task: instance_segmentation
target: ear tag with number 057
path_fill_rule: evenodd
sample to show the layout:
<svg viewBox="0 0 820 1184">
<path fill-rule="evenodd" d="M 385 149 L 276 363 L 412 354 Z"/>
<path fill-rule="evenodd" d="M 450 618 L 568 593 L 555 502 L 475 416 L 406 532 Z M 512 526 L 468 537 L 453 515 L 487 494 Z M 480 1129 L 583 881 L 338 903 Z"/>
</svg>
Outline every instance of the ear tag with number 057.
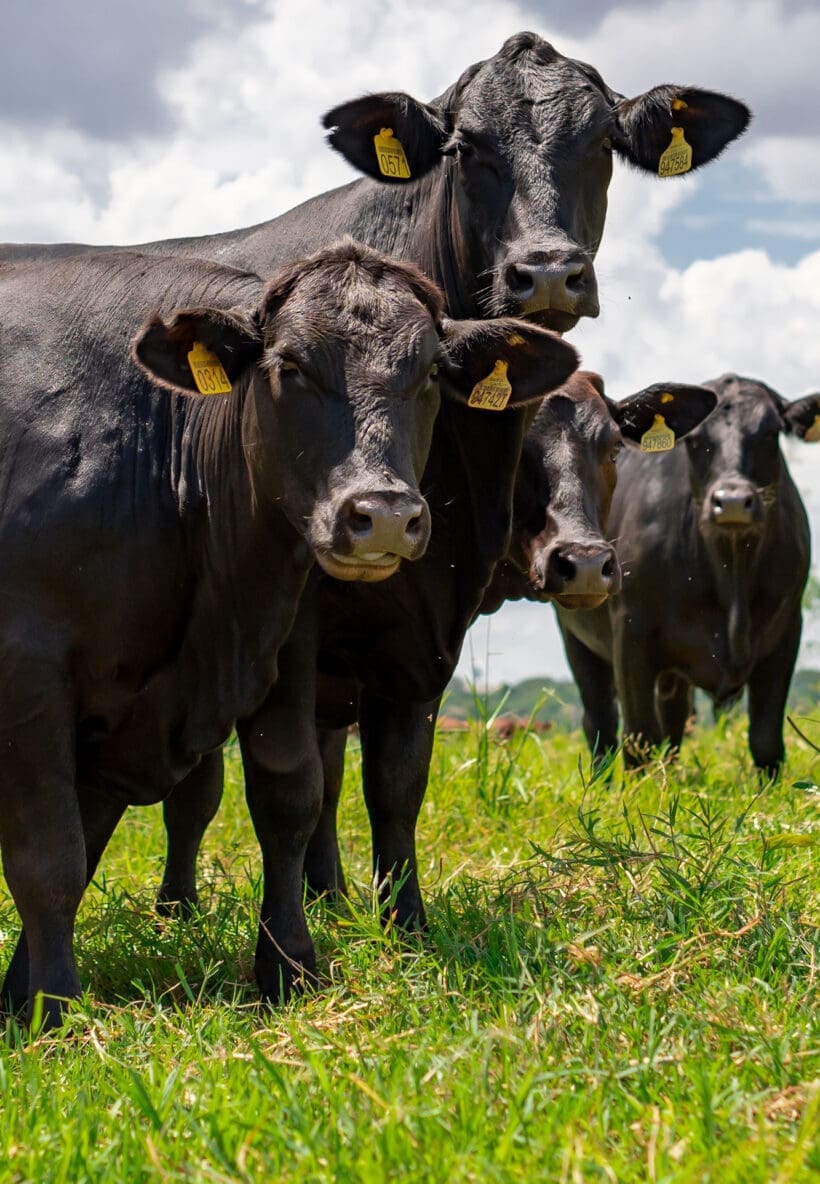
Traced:
<svg viewBox="0 0 820 1184">
<path fill-rule="evenodd" d="M 671 142 L 659 158 L 658 173 L 659 177 L 668 177 L 683 174 L 689 171 L 692 166 L 693 150 L 685 138 L 683 128 L 674 126 L 671 129 Z"/>
<path fill-rule="evenodd" d="M 804 435 L 804 440 L 808 442 L 815 442 L 820 441 L 820 414 L 816 415 L 812 424 L 807 430 Z"/>
<path fill-rule="evenodd" d="M 394 137 L 392 128 L 382 128 L 374 138 L 378 164 L 380 171 L 384 176 L 410 180 L 411 174 L 405 153 L 402 145 L 398 139 Z"/>
<path fill-rule="evenodd" d="M 468 400 L 468 406 L 479 409 L 500 411 L 506 408 L 512 392 L 512 387 L 507 377 L 508 363 L 502 360 L 497 360 L 490 374 L 475 385 L 472 390 Z"/>
<path fill-rule="evenodd" d="M 665 452 L 671 450 L 675 444 L 675 434 L 667 425 L 662 415 L 655 415 L 653 424 L 642 436 L 640 442 L 641 451 L 649 453 Z"/>
<path fill-rule="evenodd" d="M 193 347 L 187 354 L 189 366 L 197 388 L 200 394 L 204 395 L 225 394 L 230 393 L 232 389 L 229 379 L 218 357 L 199 342 L 194 342 Z"/>
</svg>

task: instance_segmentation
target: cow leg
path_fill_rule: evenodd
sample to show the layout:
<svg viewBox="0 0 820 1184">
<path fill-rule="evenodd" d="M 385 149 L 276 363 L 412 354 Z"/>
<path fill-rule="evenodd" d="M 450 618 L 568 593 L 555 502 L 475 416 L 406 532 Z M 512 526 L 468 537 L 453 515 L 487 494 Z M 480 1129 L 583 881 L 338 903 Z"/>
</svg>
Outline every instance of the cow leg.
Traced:
<svg viewBox="0 0 820 1184">
<path fill-rule="evenodd" d="M 80 784 L 77 794 L 84 840 L 86 865 L 85 886 L 91 881 L 104 851 L 124 811 L 125 805 L 105 793 Z M 28 998 L 30 970 L 28 941 L 25 926 L 20 934 L 0 992 L 0 1006 L 12 1013 L 17 1013 L 25 1007 Z"/>
<path fill-rule="evenodd" d="M 666 736 L 672 749 L 679 750 L 683 737 L 687 721 L 691 715 L 693 702 L 691 685 L 687 680 L 668 670 L 656 682 L 656 710 L 662 732 Z"/>
<path fill-rule="evenodd" d="M 279 655 L 279 679 L 259 712 L 237 725 L 244 766 L 247 799 L 262 853 L 264 885 L 255 962 L 256 976 L 263 999 L 285 1002 L 293 990 L 316 980 L 315 953 L 306 922 L 303 905 L 303 874 L 306 848 L 320 815 L 322 798 L 322 769 L 315 726 L 315 639 L 310 628 L 296 636 L 298 625 Z"/>
<path fill-rule="evenodd" d="M 166 833 L 166 864 L 157 899 L 157 910 L 162 914 L 190 917 L 198 902 L 196 882 L 196 860 L 206 830 L 218 810 L 223 790 L 223 755 L 221 749 L 204 755 L 197 766 L 177 785 L 163 803 L 163 816 Z"/>
<path fill-rule="evenodd" d="M 393 912 L 395 923 L 405 930 L 423 929 L 426 923 L 418 877 L 415 844 L 416 823 L 426 789 L 440 699 L 424 704 L 398 704 L 364 692 L 361 699 L 360 716 L 364 793 L 371 824 L 374 869 L 383 906 L 387 906 L 393 896 L 393 879 L 403 877 L 403 882 L 395 893 Z"/>
<path fill-rule="evenodd" d="M 777 647 L 754 667 L 748 682 L 749 742 L 752 756 L 756 766 L 770 779 L 778 777 L 785 754 L 783 735 L 783 722 L 789 688 L 796 660 L 801 634 L 802 622 L 798 613 L 794 624 Z"/>
<path fill-rule="evenodd" d="M 315 829 L 309 841 L 305 857 L 304 872 L 307 889 L 310 895 L 345 896 L 347 891 L 339 851 L 337 829 L 337 813 L 343 778 L 347 730 L 342 729 L 319 728 L 318 741 L 323 770 L 323 794 L 321 812 Z"/>
<path fill-rule="evenodd" d="M 595 764 L 600 764 L 617 746 L 618 715 L 613 670 L 610 664 L 599 657 L 573 635 L 562 629 L 566 654 L 581 697 L 583 709 L 582 727 Z"/>
<path fill-rule="evenodd" d="M 655 687 L 658 671 L 651 657 L 649 642 L 645 637 L 627 634 L 623 629 L 616 629 L 614 636 L 614 658 L 615 682 L 623 716 L 624 759 L 627 767 L 635 768 L 645 763 L 649 749 L 660 746 L 666 738 L 657 715 L 655 701 Z"/>
</svg>

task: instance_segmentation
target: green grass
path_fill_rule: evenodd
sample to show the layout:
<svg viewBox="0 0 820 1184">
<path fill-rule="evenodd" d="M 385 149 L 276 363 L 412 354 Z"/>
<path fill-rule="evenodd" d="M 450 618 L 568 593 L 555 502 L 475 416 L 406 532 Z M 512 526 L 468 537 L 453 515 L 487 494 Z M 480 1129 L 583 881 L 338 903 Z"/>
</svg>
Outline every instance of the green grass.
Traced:
<svg viewBox="0 0 820 1184">
<path fill-rule="evenodd" d="M 194 923 L 158 920 L 151 907 L 161 868 L 162 837 L 158 809 L 133 811 L 121 828 L 81 911 L 76 944 L 88 996 L 72 1015 L 70 1033 L 32 1041 L 12 1022 L 0 1028 L 0 1181 L 13 1181 L 417 1181 L 663 1181 L 765 1184 L 816 1179 L 820 1169 L 820 1010 L 818 1003 L 819 765 L 809 746 L 790 735 L 788 768 L 781 784 L 760 790 L 746 754 L 742 720 L 691 737 L 681 762 L 618 782 L 590 781 L 578 734 L 525 735 L 502 747 L 481 731 L 439 738 L 420 828 L 421 870 L 429 904 L 430 935 L 409 947 L 382 933 L 373 916 L 366 822 L 360 798 L 358 750 L 351 744 L 343 817 L 343 851 L 354 888 L 350 909 L 309 908 L 324 984 L 322 992 L 273 1013 L 258 1008 L 250 971 L 260 862 L 244 806 L 235 753 L 224 807 L 209 835 L 201 874 L 203 913 Z M 0 965 L 4 968 L 18 923 L 4 884 L 0 884 Z"/>
</svg>

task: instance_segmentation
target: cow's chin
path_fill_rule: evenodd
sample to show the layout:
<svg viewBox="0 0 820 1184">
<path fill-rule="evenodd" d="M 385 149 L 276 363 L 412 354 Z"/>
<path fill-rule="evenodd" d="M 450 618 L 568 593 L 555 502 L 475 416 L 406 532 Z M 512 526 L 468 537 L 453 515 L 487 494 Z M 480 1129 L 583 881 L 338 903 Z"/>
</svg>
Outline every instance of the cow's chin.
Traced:
<svg viewBox="0 0 820 1184">
<path fill-rule="evenodd" d="M 317 561 L 325 573 L 338 580 L 350 581 L 373 582 L 383 581 L 396 573 L 401 563 L 400 557 L 390 553 L 386 553 L 366 559 L 352 556 L 342 556 L 329 551 L 316 552 Z"/>
<path fill-rule="evenodd" d="M 597 608 L 604 604 L 608 598 L 607 594 L 600 595 L 556 594 L 551 597 L 556 603 L 563 608 L 569 610 L 589 610 Z"/>
<path fill-rule="evenodd" d="M 556 310 L 543 309 L 519 314 L 522 319 L 539 327 L 561 334 L 568 332 L 576 326 L 580 318 L 579 316 Z"/>
</svg>

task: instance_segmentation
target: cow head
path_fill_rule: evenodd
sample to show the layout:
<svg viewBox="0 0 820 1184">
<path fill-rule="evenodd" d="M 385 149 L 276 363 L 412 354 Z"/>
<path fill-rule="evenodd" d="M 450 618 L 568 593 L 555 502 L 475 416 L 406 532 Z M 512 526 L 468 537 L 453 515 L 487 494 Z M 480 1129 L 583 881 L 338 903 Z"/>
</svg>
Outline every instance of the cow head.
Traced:
<svg viewBox="0 0 820 1184">
<path fill-rule="evenodd" d="M 509 407 L 536 400 L 544 390 L 565 380 L 578 363 L 574 351 L 556 335 L 513 320 L 470 323 L 443 320 L 441 293 L 417 270 L 348 240 L 288 267 L 270 282 L 257 310 L 194 309 L 175 312 L 167 322 L 155 314 L 131 344 L 134 359 L 153 381 L 183 395 L 200 397 L 189 356 L 197 343 L 222 367 L 233 390 L 222 398 L 240 400 L 241 438 L 256 502 L 277 507 L 307 539 L 324 571 L 340 579 L 378 581 L 396 572 L 402 558 L 413 560 L 423 555 L 430 535 L 430 514 L 419 488 L 441 394 L 467 401 L 474 386 L 503 360 L 511 389 Z"/>
<path fill-rule="evenodd" d="M 562 387 L 545 398 L 526 437 L 515 488 L 515 530 L 510 559 L 527 572 L 535 599 L 554 600 L 567 609 L 592 609 L 620 589 L 621 575 L 615 550 L 606 539 L 607 520 L 616 483 L 616 459 L 625 442 L 639 441 L 660 413 L 677 437 L 683 436 L 712 411 L 717 400 L 710 390 L 678 384 L 655 385 L 617 403 L 605 398 L 601 376 L 590 372 L 577 372 Z"/>
<path fill-rule="evenodd" d="M 534 33 L 522 33 L 508 39 L 496 55 L 467 69 L 446 94 L 426 105 L 400 92 L 373 95 L 342 105 L 325 115 L 329 142 L 358 169 L 382 181 L 408 184 L 400 175 L 382 175 L 373 139 L 388 127 L 404 148 L 411 180 L 435 170 L 442 196 L 442 227 L 429 226 L 416 258 L 444 283 L 450 307 L 485 315 L 518 314 L 564 332 L 584 316 L 598 316 L 599 306 L 593 261 L 602 237 L 613 154 L 657 176 L 661 157 L 672 141 L 672 127 L 680 128 L 692 151 L 692 169 L 707 163 L 744 130 L 751 114 L 744 105 L 724 95 L 688 87 L 665 84 L 629 100 L 609 88 L 594 68 L 564 56 Z M 473 290 L 463 291 L 464 277 L 472 277 Z"/>
<path fill-rule="evenodd" d="M 813 394 L 790 403 L 765 384 L 733 374 L 726 374 L 705 384 L 717 395 L 717 406 L 711 415 L 687 439 L 692 494 L 700 507 L 700 526 L 708 538 L 718 541 L 743 535 L 750 541 L 763 533 L 771 509 L 776 502 L 783 466 L 779 443 L 781 433 L 812 441 L 820 438 L 820 395 Z"/>
</svg>

